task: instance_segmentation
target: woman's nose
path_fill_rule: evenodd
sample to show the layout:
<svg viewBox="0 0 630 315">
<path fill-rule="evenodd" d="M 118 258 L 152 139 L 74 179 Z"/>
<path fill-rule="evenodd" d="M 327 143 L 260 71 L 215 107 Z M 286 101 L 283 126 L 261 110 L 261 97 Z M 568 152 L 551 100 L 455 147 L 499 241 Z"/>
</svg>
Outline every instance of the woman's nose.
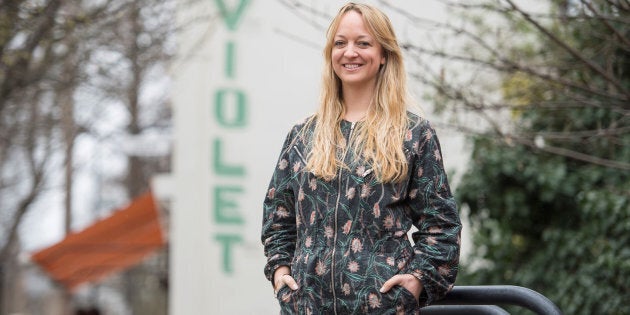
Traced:
<svg viewBox="0 0 630 315">
<path fill-rule="evenodd" d="M 346 46 L 346 51 L 345 49 L 344 56 L 347 57 L 356 57 L 358 55 L 355 49 L 354 45 L 350 45 Z"/>
</svg>

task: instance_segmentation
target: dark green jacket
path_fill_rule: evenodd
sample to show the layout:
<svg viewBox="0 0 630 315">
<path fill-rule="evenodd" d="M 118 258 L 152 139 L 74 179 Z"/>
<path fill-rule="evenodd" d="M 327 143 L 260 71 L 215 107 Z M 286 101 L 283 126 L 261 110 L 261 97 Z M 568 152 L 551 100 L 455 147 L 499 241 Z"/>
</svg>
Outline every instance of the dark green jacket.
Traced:
<svg viewBox="0 0 630 315">
<path fill-rule="evenodd" d="M 409 113 L 409 129 L 404 140 L 404 150 L 410 167 L 406 179 L 399 183 L 383 183 L 376 180 L 371 166 L 355 160 L 352 151 L 344 159 L 351 168 L 340 170 L 338 176 L 330 181 L 325 181 L 304 170 L 308 148 L 304 141 L 313 130 L 306 130 L 305 137 L 299 135 L 304 123 L 295 125 L 286 138 L 264 202 L 262 240 L 268 261 L 264 272 L 270 281 L 274 271 L 283 264 L 289 267 L 300 288 L 295 292 L 284 286 L 277 294 L 283 314 L 392 314 L 397 310 L 405 314 L 416 314 L 420 307 L 442 297 L 452 288 L 458 269 L 461 224 L 443 165 L 440 147 L 435 131 L 426 120 Z M 378 290 L 393 274 L 414 274 L 425 285 L 419 302 L 404 288 L 396 287 L 384 294 Z M 354 127 L 353 123 L 342 121 L 339 128 L 348 140 Z M 408 240 L 407 233 L 413 225 L 419 230 L 412 234 L 415 246 Z"/>
</svg>

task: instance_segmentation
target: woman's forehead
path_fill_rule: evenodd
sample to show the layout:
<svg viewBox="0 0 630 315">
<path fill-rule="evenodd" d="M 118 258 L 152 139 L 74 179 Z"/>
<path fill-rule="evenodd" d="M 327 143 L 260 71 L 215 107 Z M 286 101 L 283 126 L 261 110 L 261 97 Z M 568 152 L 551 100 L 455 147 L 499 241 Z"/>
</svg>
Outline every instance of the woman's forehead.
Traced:
<svg viewBox="0 0 630 315">
<path fill-rule="evenodd" d="M 344 37 L 352 36 L 353 37 L 372 37 L 364 22 L 363 17 L 361 14 L 355 11 L 349 11 L 344 14 L 341 18 L 338 26 L 335 33 L 335 36 Z"/>
</svg>

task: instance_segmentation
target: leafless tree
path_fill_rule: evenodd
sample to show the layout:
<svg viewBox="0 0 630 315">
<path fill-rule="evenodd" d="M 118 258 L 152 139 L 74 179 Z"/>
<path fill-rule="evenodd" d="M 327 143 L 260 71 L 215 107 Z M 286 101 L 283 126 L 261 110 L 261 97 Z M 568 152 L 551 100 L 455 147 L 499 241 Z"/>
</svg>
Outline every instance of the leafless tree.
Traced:
<svg viewBox="0 0 630 315">
<path fill-rule="evenodd" d="M 602 156 L 584 150 L 577 150 L 566 144 L 578 142 L 586 137 L 600 137 L 621 143 L 621 136 L 630 132 L 628 121 L 630 114 L 630 92 L 626 80 L 614 66 L 618 53 L 628 54 L 630 47 L 628 28 L 630 8 L 627 1 L 578 1 L 572 4 L 559 5 L 555 11 L 543 10 L 533 11 L 523 2 L 508 0 L 484 1 L 442 1 L 450 15 L 448 20 L 432 20 L 407 9 L 405 5 L 388 1 L 378 0 L 379 7 L 432 35 L 400 42 L 408 57 L 409 78 L 424 85 L 426 99 L 433 104 L 435 110 L 444 114 L 443 119 L 434 123 L 467 134 L 480 134 L 513 144 L 605 167 L 630 170 L 630 162 Z M 549 110 L 570 111 L 579 108 L 598 108 L 620 115 L 620 119 L 594 130 L 571 130 L 563 133 L 553 132 L 530 132 L 516 128 L 509 123 L 511 113 L 543 108 Z M 507 78 L 543 82 L 557 91 L 565 91 L 565 101 L 532 101 L 522 97 L 504 97 Z M 568 20 L 586 20 L 600 26 L 581 30 L 593 32 L 594 36 L 601 38 L 596 51 L 582 51 L 563 35 L 557 25 Z M 323 30 L 331 14 L 318 9 L 315 5 L 289 0 L 277 0 L 307 23 Z M 528 45 L 532 45 L 531 50 L 543 51 L 547 48 L 555 50 L 556 55 L 522 56 Z M 569 68 L 578 68 L 589 76 L 581 79 L 564 75 Z M 555 58 L 561 52 L 572 62 L 561 64 Z M 607 58 L 607 67 L 592 61 L 596 58 Z M 550 47 L 534 47 L 542 41 Z M 301 42 L 307 39 L 294 39 Z"/>
<path fill-rule="evenodd" d="M 0 266 L 15 260 L 20 250 L 19 231 L 28 213 L 34 211 L 37 199 L 48 191 L 61 189 L 65 192 L 64 205 L 52 205 L 66 211 L 65 229 L 68 233 L 72 228 L 73 183 L 78 165 L 74 161 L 76 139 L 82 135 L 110 140 L 110 135 L 99 134 L 91 125 L 99 119 L 98 115 L 91 116 L 80 110 L 79 118 L 76 110 L 118 102 L 124 104 L 129 113 L 129 126 L 119 134 L 138 134 L 149 128 L 168 128 L 170 115 L 164 94 L 150 99 L 154 104 L 143 104 L 142 92 L 148 81 L 155 79 L 156 68 L 163 67 L 170 54 L 167 46 L 171 40 L 173 1 L 139 1 L 117 0 L 68 2 L 57 0 L 38 1 L 26 0 L 9 0 L 0 2 Z M 164 170 L 168 163 L 164 158 L 141 158 L 130 155 L 127 182 L 120 182 L 121 187 L 128 187 L 129 199 L 146 188 L 151 173 Z M 116 56 L 117 61 L 130 66 L 110 69 L 107 61 L 99 60 L 102 55 Z M 93 104 L 77 103 L 77 91 L 91 95 Z M 9 307 L 0 298 L 0 312 L 5 313 Z M 156 273 L 166 278 L 163 266 L 161 271 Z"/>
<path fill-rule="evenodd" d="M 167 94 L 143 96 L 145 88 L 155 80 L 155 71 L 163 75 L 173 52 L 172 45 L 174 30 L 173 16 L 171 12 L 175 11 L 173 1 L 143 0 L 139 1 L 127 1 L 127 6 L 118 19 L 111 26 L 113 38 L 104 43 L 112 54 L 116 56 L 117 63 L 127 65 L 118 71 L 112 72 L 105 89 L 110 99 L 118 102 L 124 108 L 128 118 L 125 130 L 120 131 L 124 138 L 142 137 L 145 133 L 157 132 L 165 135 L 170 127 L 170 113 Z M 167 314 L 167 287 L 166 248 L 157 257 L 145 263 L 133 267 L 123 273 L 124 293 L 133 314 Z M 136 197 L 148 190 L 151 177 L 156 173 L 168 171 L 170 165 L 168 155 L 155 155 L 144 152 L 119 152 L 126 155 L 127 167 L 120 184 L 125 190 L 129 199 Z M 147 287 L 150 281 L 157 285 Z M 119 44 L 112 47 L 112 41 Z M 125 78 L 120 81 L 115 78 Z"/>
<path fill-rule="evenodd" d="M 470 120 L 454 120 L 449 126 L 469 134 L 484 134 L 507 142 L 605 167 L 630 170 L 630 162 L 602 156 L 584 149 L 578 150 L 568 144 L 593 136 L 621 142 L 621 136 L 629 132 L 630 94 L 625 71 L 613 68 L 614 61 L 619 59 L 617 53 L 630 51 L 629 30 L 629 7 L 625 1 L 613 1 L 599 7 L 611 9 L 606 11 L 596 8 L 598 2 L 583 0 L 555 11 L 550 3 L 547 11 L 534 12 L 516 1 L 502 0 L 498 1 L 447 1 L 450 12 L 459 12 L 462 18 L 455 22 L 431 22 L 443 32 L 446 39 L 460 43 L 460 49 L 447 49 L 414 43 L 403 43 L 403 47 L 417 61 L 429 56 L 440 60 L 444 66 L 436 69 L 428 64 L 421 64 L 422 72 L 413 72 L 411 76 L 435 90 L 432 99 L 445 103 L 444 108 L 454 113 L 472 115 L 486 124 L 470 124 Z M 564 132 L 534 132 L 515 128 L 507 122 L 506 115 L 537 109 L 571 111 L 580 108 L 595 108 L 619 115 L 619 119 L 593 130 L 568 130 Z M 583 20 L 599 27 L 585 27 L 581 31 L 590 32 L 602 42 L 593 43 L 593 51 L 582 50 L 564 36 L 558 25 L 568 19 Z M 510 95 L 505 82 L 541 81 L 548 88 L 563 94 L 564 101 L 546 101 L 521 95 Z M 385 1 L 378 1 L 382 5 L 395 11 L 416 23 L 429 23 Z M 580 78 L 565 75 L 572 69 L 577 69 L 588 77 Z M 530 50 L 540 52 L 532 57 L 523 55 L 528 45 L 533 46 Z M 558 55 L 565 55 L 570 62 L 556 60 Z M 607 66 L 594 62 L 595 59 L 604 59 Z M 542 41 L 549 47 L 537 47 Z M 520 91 L 533 92 L 521 86 Z M 495 22 L 484 24 L 484 19 Z M 547 49 L 555 54 L 544 54 Z M 489 127 L 491 132 L 478 127 Z"/>
<path fill-rule="evenodd" d="M 20 225 L 38 197 L 50 187 L 50 176 L 59 165 L 59 160 L 63 153 L 60 149 L 63 140 L 60 130 L 63 116 L 60 104 L 73 105 L 69 96 L 76 81 L 63 74 L 74 70 L 77 64 L 71 64 L 68 58 L 75 52 L 71 39 L 75 37 L 77 28 L 87 19 L 100 15 L 101 7 L 71 15 L 62 1 L 3 1 L 0 6 L 0 82 L 0 201 L 1 227 L 0 262 L 2 266 L 14 260 L 20 249 L 18 241 Z M 8 310 L 2 302 L 3 311 Z"/>
</svg>

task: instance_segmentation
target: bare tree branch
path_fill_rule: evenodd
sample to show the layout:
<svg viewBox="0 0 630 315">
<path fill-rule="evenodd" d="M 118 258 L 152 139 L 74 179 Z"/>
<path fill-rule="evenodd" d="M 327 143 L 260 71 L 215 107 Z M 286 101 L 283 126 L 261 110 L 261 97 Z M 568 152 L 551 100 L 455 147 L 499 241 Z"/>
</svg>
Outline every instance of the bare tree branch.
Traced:
<svg viewBox="0 0 630 315">
<path fill-rule="evenodd" d="M 595 8 L 593 6 L 590 1 L 580 0 L 595 16 L 599 18 L 602 22 L 615 36 L 619 40 L 624 44 L 620 46 L 625 49 L 623 50 L 629 51 L 630 45 L 630 40 L 628 39 L 626 34 L 620 34 L 617 28 L 613 27 L 607 19 L 603 18 L 599 11 Z"/>
<path fill-rule="evenodd" d="M 489 43 L 478 35 L 463 27 L 457 27 L 444 23 L 430 21 L 414 16 L 408 11 L 403 10 L 384 1 L 380 1 L 383 5 L 417 23 L 431 23 L 436 27 L 450 31 L 456 35 L 462 35 L 470 39 L 480 47 L 490 54 L 487 60 L 477 58 L 471 55 L 467 56 L 460 56 L 445 52 L 435 51 L 415 45 L 411 43 L 401 43 L 403 49 L 414 49 L 418 51 L 438 57 L 477 64 L 495 69 L 501 72 L 509 73 L 519 71 L 533 75 L 550 82 L 563 84 L 563 85 L 597 95 L 607 97 L 613 97 L 625 105 L 630 99 L 630 94 L 626 93 L 617 95 L 607 91 L 601 90 L 589 85 L 588 81 L 580 85 L 577 82 L 559 77 L 552 74 L 543 72 L 532 67 L 527 64 L 517 63 L 513 59 L 503 55 L 503 52 L 495 45 Z M 487 5 L 478 5 L 479 8 L 495 10 Z M 459 6 L 466 7 L 474 6 L 467 4 L 459 4 Z M 555 41 L 560 41 L 558 38 L 550 34 Z M 587 61 L 586 65 L 591 66 L 593 62 Z M 522 11 L 517 11 L 523 14 L 529 14 Z M 538 24 L 535 24 L 536 27 L 543 27 Z M 575 50 L 569 47 L 571 51 Z"/>
<path fill-rule="evenodd" d="M 527 65 L 518 64 L 507 58 L 496 56 L 502 63 L 498 64 L 494 62 L 473 57 L 474 56 L 460 56 L 427 49 L 407 43 L 402 43 L 402 49 L 412 49 L 422 53 L 451 60 L 460 61 L 483 66 L 494 69 L 500 72 L 510 73 L 517 72 L 523 72 L 532 75 L 549 82 L 584 91 L 591 94 L 609 98 L 612 97 L 621 104 L 625 104 L 630 100 L 630 96 L 619 95 L 593 88 L 592 86 L 582 85 L 577 84 L 573 81 L 547 73 L 541 72 Z M 610 106 L 615 106 L 616 103 L 611 103 Z M 496 53 L 495 51 L 490 53 Z"/>
<path fill-rule="evenodd" d="M 521 9 L 511 0 L 506 0 L 514 10 L 520 14 L 543 34 L 544 34 L 555 43 L 564 49 L 575 58 L 591 68 L 594 71 L 605 79 L 616 88 L 618 92 L 623 94 L 628 99 L 630 99 L 630 91 L 620 83 L 618 79 L 584 56 L 564 41 L 560 39 L 532 18 L 529 13 L 526 12 Z"/>
<path fill-rule="evenodd" d="M 53 28 L 57 14 L 61 5 L 61 0 L 49 0 L 40 14 L 40 18 L 36 20 L 36 26 L 26 39 L 22 52 L 13 56 L 14 59 L 5 64 L 5 59 L 1 59 L 2 66 L 5 70 L 5 75 L 1 77 L 0 88 L 0 114 L 12 93 L 16 91 L 16 88 L 25 85 L 27 76 L 24 75 L 31 64 L 33 53 L 40 43 L 48 37 Z"/>
</svg>

